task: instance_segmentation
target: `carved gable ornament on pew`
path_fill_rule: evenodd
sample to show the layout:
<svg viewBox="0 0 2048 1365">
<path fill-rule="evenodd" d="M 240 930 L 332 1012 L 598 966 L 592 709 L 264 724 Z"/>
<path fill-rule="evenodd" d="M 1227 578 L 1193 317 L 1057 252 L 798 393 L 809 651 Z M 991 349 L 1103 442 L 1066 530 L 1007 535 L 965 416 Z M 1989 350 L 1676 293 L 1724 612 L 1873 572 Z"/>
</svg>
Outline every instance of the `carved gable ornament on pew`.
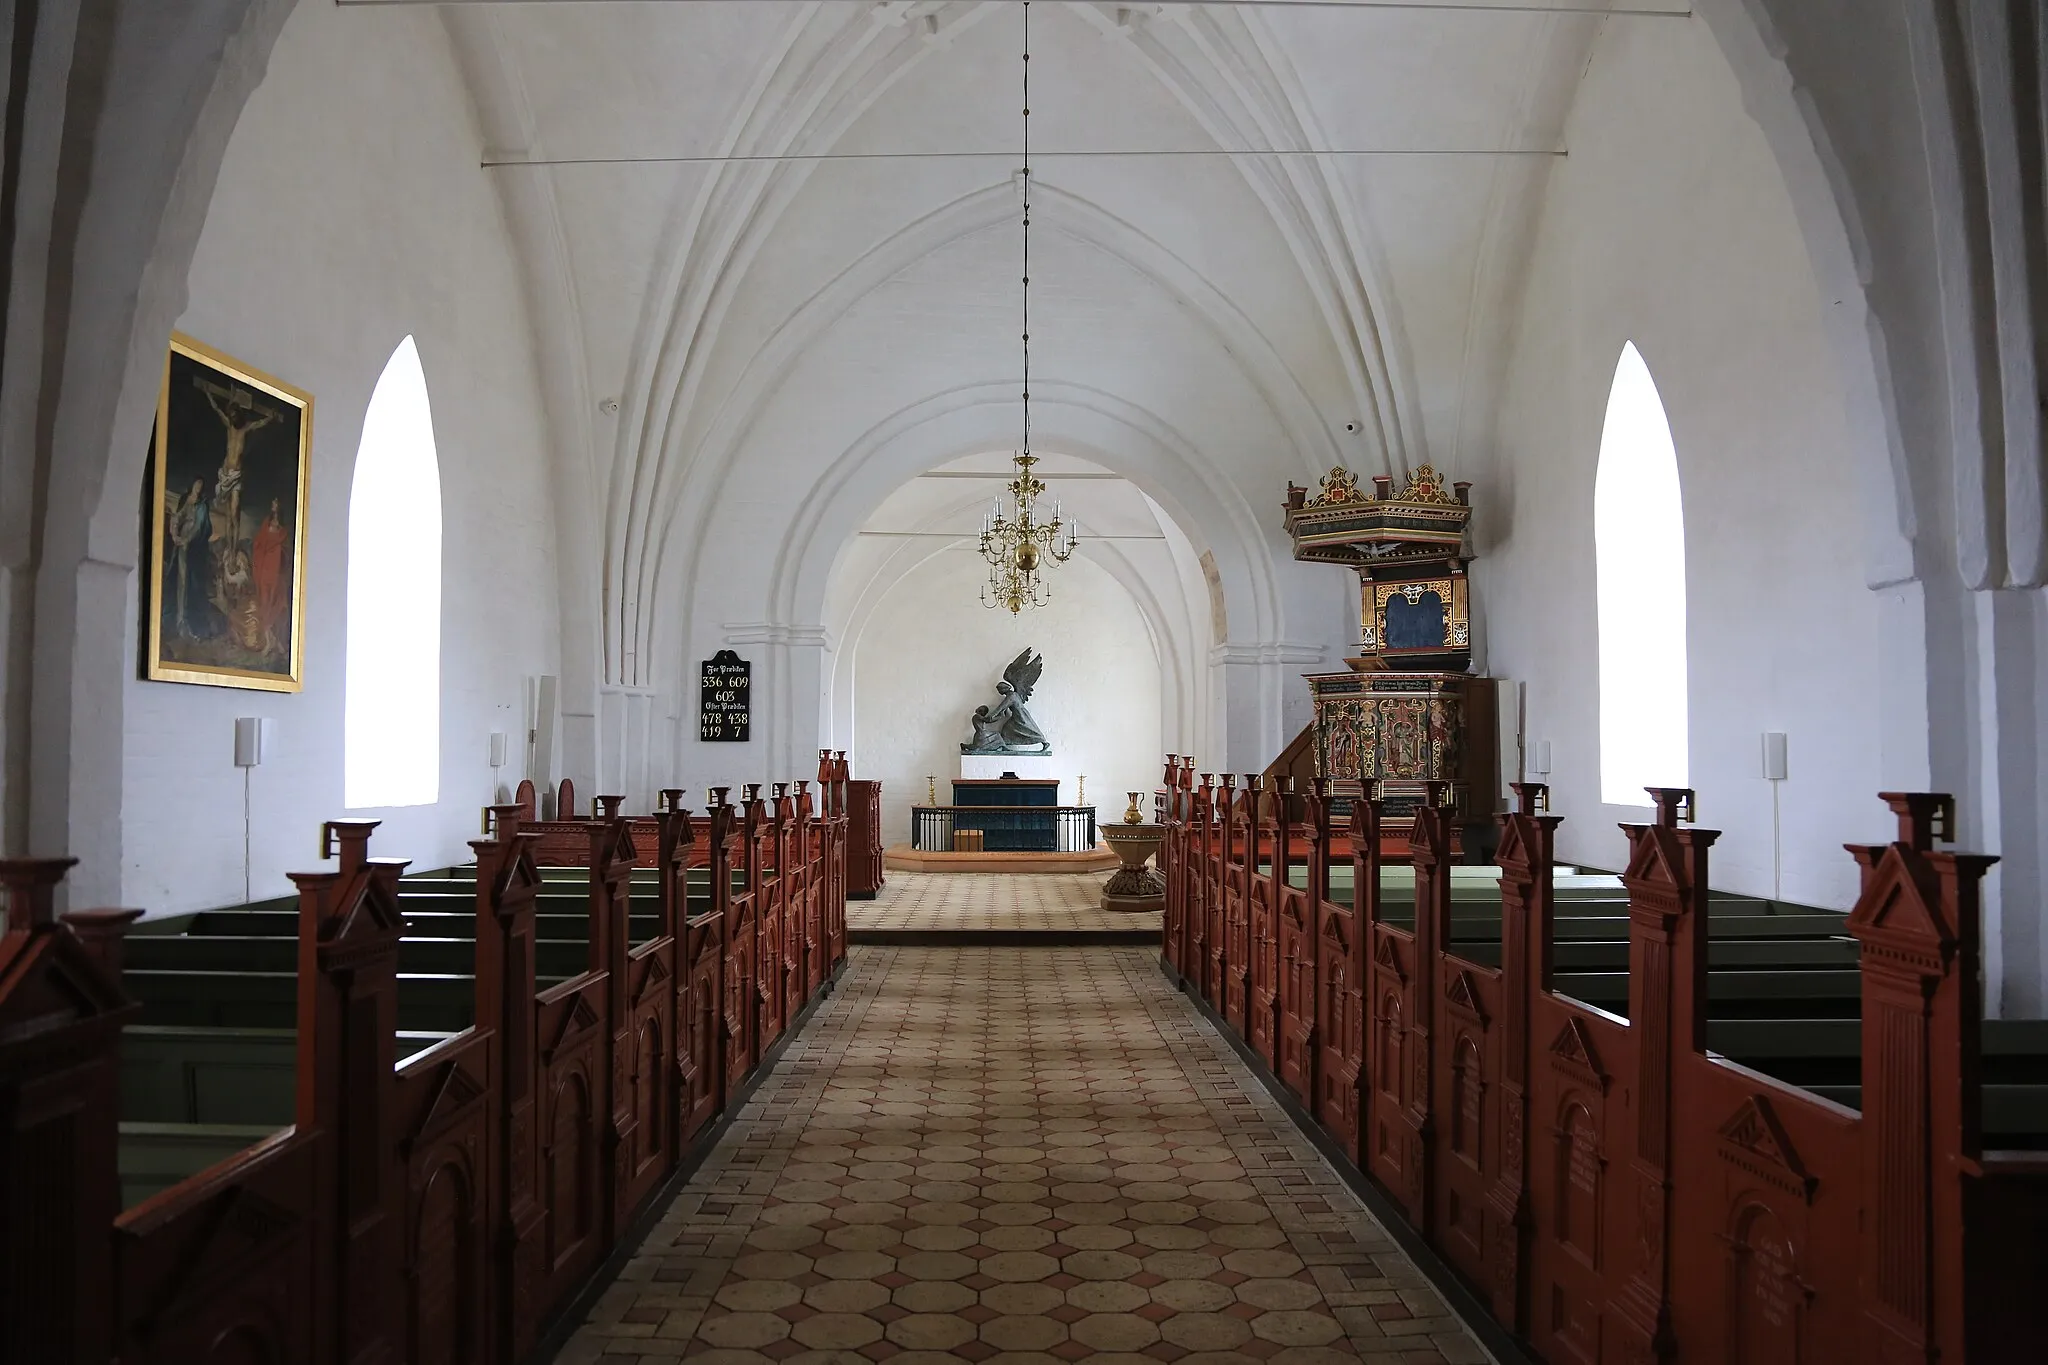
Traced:
<svg viewBox="0 0 2048 1365">
<path fill-rule="evenodd" d="M 1569 1016 L 1548 1049 L 1552 1064 L 1562 1071 L 1595 1087 L 1604 1095 L 1609 1081 L 1609 1075 L 1602 1064 L 1589 1032 L 1579 1017 Z"/>
<path fill-rule="evenodd" d="M 610 844 L 606 855 L 607 861 L 612 868 L 629 868 L 637 863 L 639 855 L 630 824 L 626 821 L 618 821 L 613 827 L 610 837 Z"/>
<path fill-rule="evenodd" d="M 52 889 L 72 860 L 47 860 L 42 877 L 32 880 L 34 872 L 8 885 L 6 935 L 0 939 L 0 1048 L 99 1019 L 113 1027 L 135 1010 L 119 985 L 71 933 L 50 930 L 54 920 Z"/>
<path fill-rule="evenodd" d="M 1882 794 L 1900 818 L 1901 840 L 1891 845 L 1847 846 L 1863 869 L 1863 887 L 1845 927 L 1861 941 L 1865 954 L 1926 976 L 1941 977 L 1958 946 L 1958 935 L 1943 913 L 1944 898 L 1935 858 L 1951 858 L 1978 868 L 1987 868 L 1997 860 L 1967 855 L 1931 855 L 1933 842 L 1951 838 L 1954 825 L 1953 802 L 1937 807 L 1905 794 Z"/>
<path fill-rule="evenodd" d="M 1810 1203 L 1820 1182 L 1805 1168 L 1767 1097 L 1760 1094 L 1752 1095 L 1716 1132 L 1721 1157 L 1756 1178 Z"/>
<path fill-rule="evenodd" d="M 408 1150 L 416 1150 L 462 1118 L 487 1092 L 486 1087 L 472 1076 L 459 1060 L 450 1060 L 444 1064 L 433 1082 L 432 1098 L 424 1107 L 408 1138 Z"/>
<path fill-rule="evenodd" d="M 576 995 L 572 1006 L 566 1011 L 553 1041 L 543 1053 L 544 1060 L 550 1061 L 597 1026 L 599 1019 L 586 993 Z"/>
<path fill-rule="evenodd" d="M 1629 858 L 1620 878 L 1638 903 L 1647 898 L 1656 902 L 1655 908 L 1668 914 L 1676 913 L 1692 890 L 1686 855 L 1677 838 L 1674 824 L 1624 825 L 1630 843 Z M 1673 802 L 1674 819 L 1692 821 L 1692 792 L 1683 792 L 1683 801 Z M 1679 793 L 1663 793 L 1674 798 Z"/>
<path fill-rule="evenodd" d="M 671 973 L 664 959 L 659 955 L 653 955 L 647 959 L 647 968 L 642 974 L 633 998 L 636 1004 L 642 1003 L 654 996 L 657 987 L 670 980 Z"/>
<path fill-rule="evenodd" d="M 1466 1015 L 1483 1029 L 1489 1025 L 1490 1019 L 1482 1006 L 1475 980 L 1469 970 L 1459 970 L 1449 983 L 1444 996 L 1447 1006 Z"/>
<path fill-rule="evenodd" d="M 1390 972 L 1403 984 L 1407 983 L 1408 975 L 1392 937 L 1379 936 L 1374 951 L 1374 961 L 1376 965 Z"/>
<path fill-rule="evenodd" d="M 515 834 L 515 851 L 496 872 L 492 885 L 493 901 L 503 906 L 508 902 L 529 902 L 537 896 L 545 883 L 534 860 L 533 847 L 540 836 L 530 833 Z M 473 849 L 486 840 L 471 843 Z"/>
</svg>

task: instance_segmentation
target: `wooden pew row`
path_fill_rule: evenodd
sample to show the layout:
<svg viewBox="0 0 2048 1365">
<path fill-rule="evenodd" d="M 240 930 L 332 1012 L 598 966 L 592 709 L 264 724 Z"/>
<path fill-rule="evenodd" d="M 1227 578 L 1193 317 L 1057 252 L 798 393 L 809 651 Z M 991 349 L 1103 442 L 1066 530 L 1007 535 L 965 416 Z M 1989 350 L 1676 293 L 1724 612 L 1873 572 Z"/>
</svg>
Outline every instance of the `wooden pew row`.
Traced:
<svg viewBox="0 0 2048 1365">
<path fill-rule="evenodd" d="M 1404 915 L 1382 902 L 1375 803 L 1355 803 L 1346 849 L 1359 904 L 1331 895 L 1333 830 L 1323 787 L 1305 795 L 1307 827 L 1265 818 L 1261 791 L 1168 763 L 1164 968 L 1213 1007 L 1517 1338 L 1548 1361 L 1825 1359 L 1846 1351 L 1883 1360 L 2036 1361 L 2048 1329 L 2048 1050 L 2048 1024 L 1982 1020 L 1977 994 L 1977 885 L 1990 859 L 1935 850 L 1951 808 L 1944 797 L 1889 795 L 1900 833 L 1892 844 L 1850 849 L 1865 877 L 1857 910 L 1839 920 L 1715 906 L 1706 884 L 1711 833 L 1684 826 L 1690 793 L 1655 792 L 1656 822 L 1631 829 L 1624 903 L 1557 889 L 1543 790 L 1522 788 L 1523 809 L 1502 819 L 1498 910 L 1459 894 L 1446 823 L 1432 806 L 1411 841 L 1415 888 Z M 1577 997 L 1605 993 L 1633 1019 Z"/>
<path fill-rule="evenodd" d="M 158 1036 L 209 1024 L 262 1031 L 291 1025 L 295 987 L 297 912 L 261 909 L 214 911 L 192 917 L 181 935 L 133 935 L 125 950 L 132 992 L 147 1001 L 146 1022 L 153 1024 L 151 1054 L 162 1052 Z M 470 974 L 474 957 L 475 869 L 452 869 L 399 881 L 407 928 L 399 959 L 401 1026 L 414 1025 L 429 1040 L 469 1024 Z M 588 867 L 540 869 L 542 882 L 536 899 L 537 973 L 549 985 L 575 976 L 586 965 Z M 631 921 L 632 942 L 642 942 L 660 933 L 661 915 L 650 898 L 658 894 L 657 874 L 639 858 L 630 884 L 645 893 Z M 684 869 L 685 889 L 691 904 L 709 903 L 709 868 L 701 865 Z M 751 838 L 764 841 L 763 875 L 774 874 L 774 818 L 761 815 Z M 733 892 L 745 895 L 746 858 L 730 875 Z M 707 846 L 700 833 L 691 856 L 702 856 Z M 152 1111 L 139 1117 L 157 1121 L 169 1117 Z M 291 1088 L 287 1069 L 282 1090 Z"/>
<path fill-rule="evenodd" d="M 1716 894 L 1707 906 L 1713 929 L 1710 1009 L 1717 1018 L 1854 1018 L 1858 1003 L 1857 943 L 1845 933 L 1845 915 L 1784 909 L 1756 898 Z M 1552 878 L 1558 944 L 1553 955 L 1558 990 L 1624 1019 L 1628 1012 L 1628 901 L 1620 878 L 1604 874 L 1559 873 Z M 1497 869 L 1448 867 L 1449 944 L 1472 965 L 1499 966 L 1501 891 Z M 1237 899 L 1249 933 L 1262 942 L 1270 938 L 1268 906 L 1279 898 L 1262 884 L 1273 873 L 1274 821 L 1265 819 L 1257 842 L 1242 831 L 1231 846 L 1230 875 L 1247 882 L 1255 894 Z M 1415 903 L 1413 870 L 1380 868 L 1379 922 L 1413 933 Z M 1307 830 L 1285 832 L 1289 851 L 1288 890 L 1298 896 L 1308 888 Z M 1217 1008 L 1235 1020 L 1245 1001 L 1240 984 L 1212 968 L 1208 983 Z M 1326 873 L 1328 899 L 1347 907 L 1352 904 L 1351 868 L 1331 858 Z M 1214 932 L 1205 936 L 1213 959 L 1224 937 Z M 1281 803 L 1270 791 L 1262 808 L 1269 816 Z M 1221 843 L 1210 861 L 1221 869 Z M 1260 1030 L 1262 1056 L 1271 1032 Z M 1234 780 L 1226 778 L 1224 793 L 1236 791 Z M 1255 849 L 1261 862 L 1249 863 Z"/>
<path fill-rule="evenodd" d="M 1710 1046 L 1723 1055 L 1840 1100 L 1854 1095 L 1855 1057 L 1815 1038 L 1815 1026 L 1856 1017 L 1859 1007 L 1858 943 L 1846 933 L 1846 915 L 1784 912 L 1752 898 L 1715 895 L 1708 904 L 1712 932 L 1709 992 Z M 1628 1011 L 1628 909 L 1619 877 L 1559 875 L 1552 877 L 1555 910 L 1554 985 L 1561 994 L 1625 1019 Z M 1501 958 L 1499 884 L 1475 868 L 1449 867 L 1447 874 L 1449 914 L 1446 948 L 1470 966 L 1497 967 Z M 2035 1070 L 1986 1090 L 1987 1116 L 1992 1132 L 2027 1140 L 2047 1123 L 2048 1094 L 2035 1087 L 2047 1077 Z M 1399 883 L 1383 868 L 1380 922 L 1413 933 L 1414 900 L 1411 883 L 1404 905 L 1391 895 Z M 1333 863 L 1327 873 L 1330 900 L 1350 906 L 1349 870 Z M 2018 1046 L 1993 1048 L 2000 1055 L 2048 1055 L 2036 1032 Z M 1252 936 L 1263 942 L 1263 900 L 1249 897 Z M 1768 1035 L 1731 1027 L 1745 1018 L 1769 1019 L 1777 1032 Z M 1226 978 L 1218 1007 L 1229 1013 L 1239 1003 Z M 1307 867 L 1289 870 L 1290 885 L 1298 892 L 1307 886 Z M 1238 843 L 1245 850 L 1272 845 L 1271 829 L 1257 845 L 1247 836 Z M 1249 870 L 1254 877 L 1273 874 L 1270 861 Z M 1764 1037 L 1770 1044 L 1754 1057 L 1747 1050 Z M 2007 1026 L 1991 1025 L 1996 1045 Z M 1790 1046 L 1802 1039 L 1816 1039 L 1809 1049 Z"/>
<path fill-rule="evenodd" d="M 298 917 L 283 912 L 230 910 L 196 915 L 181 936 L 137 936 L 126 944 L 127 985 L 146 1001 L 144 1021 L 155 1020 L 139 1050 L 132 1032 L 124 1052 L 121 1162 L 127 1204 L 212 1164 L 207 1158 L 253 1123 L 279 1127 L 291 1121 Z M 401 877 L 398 892 L 406 929 L 398 955 L 401 1058 L 473 1023 L 477 875 L 469 870 L 457 876 Z M 536 975 L 543 990 L 569 980 L 588 969 L 590 958 L 589 871 L 581 868 L 568 877 L 544 869 L 534 904 Z M 692 918 L 711 908 L 708 867 L 682 872 Z M 660 909 L 647 907 L 629 916 L 631 940 L 637 946 L 662 935 Z M 635 870 L 631 883 L 652 898 L 660 894 L 654 871 Z M 438 1031 L 405 1032 L 407 1024 Z"/>
<path fill-rule="evenodd" d="M 401 864 L 368 857 L 371 821 L 333 824 L 337 869 L 301 877 L 294 990 L 279 1024 L 260 1031 L 145 1025 L 159 1093 L 181 1104 L 210 1064 L 269 1070 L 243 1121 L 133 1126 L 128 1187 L 159 1181 L 209 1156 L 225 1156 L 116 1217 L 119 1030 L 139 1009 L 121 988 L 120 937 L 56 922 L 48 912 L 64 861 L 0 863 L 8 930 L 0 940 L 0 1098 L 5 1264 L 35 1266 L 0 1285 L 0 1358 L 82 1362 L 413 1359 L 524 1360 L 537 1345 L 543 1321 L 571 1298 L 778 1038 L 836 975 L 824 897 L 845 886 L 842 780 L 821 763 L 821 812 L 806 790 L 732 806 L 721 791 L 701 822 L 667 799 L 658 818 L 657 916 L 633 916 L 629 898 L 641 857 L 626 819 L 587 821 L 581 946 L 566 938 L 565 887 L 538 868 L 517 807 L 496 807 L 490 836 L 479 841 L 466 939 L 443 887 L 408 896 Z M 180 935 L 186 946 L 144 949 L 192 957 L 192 974 L 226 982 L 238 951 L 275 963 L 280 941 L 265 933 Z M 465 983 L 469 1009 L 450 1029 L 399 1029 L 411 978 Z M 137 966 L 135 980 L 163 986 L 168 968 Z M 469 971 L 406 972 L 404 966 L 453 967 L 466 951 Z M 433 933 L 407 939 L 412 911 Z M 267 1108 L 288 1093 L 282 1128 Z M 82 1005 L 48 1017 L 52 998 Z M 547 983 L 541 963 L 572 974 Z"/>
</svg>

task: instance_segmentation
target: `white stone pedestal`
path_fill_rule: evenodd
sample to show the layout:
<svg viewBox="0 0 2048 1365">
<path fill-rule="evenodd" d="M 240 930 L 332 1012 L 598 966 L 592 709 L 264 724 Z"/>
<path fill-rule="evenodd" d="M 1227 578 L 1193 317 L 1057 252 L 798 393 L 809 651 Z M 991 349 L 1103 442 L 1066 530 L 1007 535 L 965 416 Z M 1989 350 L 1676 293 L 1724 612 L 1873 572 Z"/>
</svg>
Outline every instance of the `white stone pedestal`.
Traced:
<svg viewBox="0 0 2048 1365">
<path fill-rule="evenodd" d="M 1074 780 L 1075 775 L 1065 770 L 1056 755 L 964 755 L 960 756 L 958 777 L 967 780 L 991 780 L 1000 778 L 1005 772 L 1014 773 L 1019 779 L 1034 780 L 1058 779 L 1063 784 Z M 1063 803 L 1072 794 L 1065 791 L 1063 786 L 1061 793 Z"/>
</svg>

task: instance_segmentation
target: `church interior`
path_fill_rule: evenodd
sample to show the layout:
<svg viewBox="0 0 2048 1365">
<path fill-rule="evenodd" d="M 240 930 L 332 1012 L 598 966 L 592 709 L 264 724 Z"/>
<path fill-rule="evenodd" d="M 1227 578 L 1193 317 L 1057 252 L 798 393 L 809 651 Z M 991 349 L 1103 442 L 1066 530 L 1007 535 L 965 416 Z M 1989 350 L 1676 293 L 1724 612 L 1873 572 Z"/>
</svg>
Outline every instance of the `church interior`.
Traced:
<svg viewBox="0 0 2048 1365">
<path fill-rule="evenodd" d="M 10 0 L 0 95 L 0 1362 L 57 1365 L 566 1365 L 670 1361 L 1650 1364 L 2048 1360 L 2048 13 L 2017 0 Z"/>
</svg>

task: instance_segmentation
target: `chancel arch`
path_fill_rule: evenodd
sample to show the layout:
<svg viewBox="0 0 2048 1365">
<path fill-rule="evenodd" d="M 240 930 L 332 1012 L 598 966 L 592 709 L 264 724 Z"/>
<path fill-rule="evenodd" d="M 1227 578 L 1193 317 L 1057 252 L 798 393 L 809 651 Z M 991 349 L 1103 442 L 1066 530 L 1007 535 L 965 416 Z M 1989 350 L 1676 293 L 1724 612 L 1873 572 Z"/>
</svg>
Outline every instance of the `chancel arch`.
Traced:
<svg viewBox="0 0 2048 1365">
<path fill-rule="evenodd" d="M 1124 729 L 1156 737 L 1159 751 L 1204 752 L 1216 748 L 1209 724 L 1214 687 L 1208 594 L 1193 548 L 1169 516 L 1130 482 L 1088 461 L 1052 454 L 1040 471 L 1069 518 L 1080 517 L 1085 536 L 1076 561 L 1051 576 L 1052 609 L 1011 621 L 1006 612 L 985 610 L 976 592 L 988 575 L 975 540 L 982 518 L 1011 471 L 1007 454 L 993 452 L 955 460 L 910 479 L 880 504 L 845 545 L 833 567 L 823 620 L 831 683 L 821 711 L 821 744 L 876 760 L 903 750 L 902 734 L 876 735 L 868 727 L 889 687 L 875 665 L 902 652 L 928 670 L 964 671 L 955 684 L 977 693 L 991 687 L 1008 655 L 992 643 L 975 655 L 964 637 L 984 635 L 993 621 L 1000 637 L 1039 648 L 1050 660 L 1044 687 L 1050 723 L 1078 704 L 1113 698 L 1134 708 Z M 1071 735 L 1060 745 L 1062 771 L 1089 774 L 1090 793 L 1123 791 L 1144 767 L 1127 754 L 1126 772 L 1077 762 L 1103 746 L 1101 734 Z M 979 695 L 924 719 L 932 742 L 948 747 L 970 737 L 966 719 Z M 917 790 L 884 797 L 887 811 L 922 796 L 925 765 L 917 768 Z M 924 608 L 906 619 L 899 605 L 905 593 L 916 593 Z M 1130 647 L 1143 643 L 1142 660 Z"/>
<path fill-rule="evenodd" d="M 1305 575 L 1272 544 L 1255 511 L 1231 481 L 1210 473 L 1201 448 L 1170 424 L 1118 395 L 1067 382 L 1033 381 L 1033 417 L 1046 448 L 1067 452 L 1131 481 L 1185 536 L 1197 565 L 1205 551 L 1213 556 L 1234 640 L 1204 643 L 1198 657 L 1211 674 L 1209 733 L 1228 735 L 1229 750 L 1241 766 L 1262 766 L 1294 733 L 1281 709 L 1287 677 L 1324 658 L 1323 646 L 1289 639 L 1296 628 L 1314 642 L 1323 614 L 1341 616 L 1344 596 L 1336 586 Z M 715 620 L 699 589 L 690 657 L 704 657 L 734 635 L 763 641 L 793 676 L 828 681 L 826 601 L 838 556 L 877 507 L 915 476 L 977 451 L 1000 450 L 1015 439 L 1016 391 L 1011 382 L 965 386 L 894 415 L 864 435 L 799 497 L 779 530 L 781 541 L 760 618 Z M 791 500 L 770 469 L 742 466 L 746 505 L 783 507 Z M 737 525 L 720 529 L 709 563 L 742 553 L 747 541 Z M 816 746 L 806 716 L 792 715 L 784 743 L 791 754 Z M 716 763 L 728 756 L 712 748 L 696 760 Z M 700 750 L 687 734 L 679 736 L 686 756 Z M 1303 701 L 1293 730 L 1306 721 Z"/>
</svg>

